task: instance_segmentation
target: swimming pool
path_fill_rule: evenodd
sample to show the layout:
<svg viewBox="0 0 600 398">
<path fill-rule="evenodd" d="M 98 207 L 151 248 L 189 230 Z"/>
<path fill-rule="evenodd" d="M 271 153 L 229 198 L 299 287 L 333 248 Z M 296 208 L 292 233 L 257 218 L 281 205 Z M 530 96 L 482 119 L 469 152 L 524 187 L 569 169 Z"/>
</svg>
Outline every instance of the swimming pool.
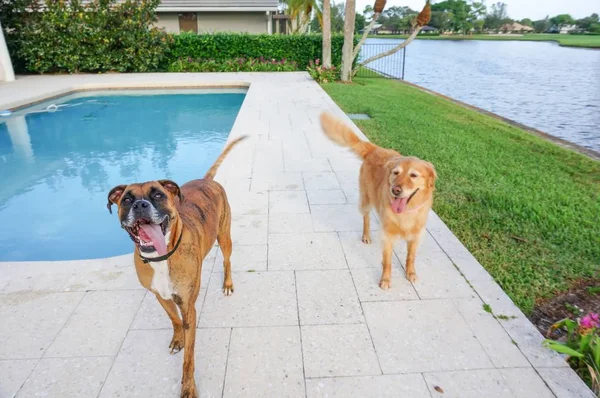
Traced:
<svg viewBox="0 0 600 398">
<path fill-rule="evenodd" d="M 195 90 L 161 91 L 140 90 L 79 93 L 36 105 L 16 112 L 9 117 L 0 117 L 0 230 L 0 261 L 22 261 L 94 259 L 130 253 L 134 248 L 126 233 L 120 228 L 116 213 L 110 215 L 106 209 L 107 193 L 112 187 L 121 184 L 167 178 L 182 184 L 190 179 L 201 178 L 222 150 L 245 96 L 245 90 Z"/>
</svg>

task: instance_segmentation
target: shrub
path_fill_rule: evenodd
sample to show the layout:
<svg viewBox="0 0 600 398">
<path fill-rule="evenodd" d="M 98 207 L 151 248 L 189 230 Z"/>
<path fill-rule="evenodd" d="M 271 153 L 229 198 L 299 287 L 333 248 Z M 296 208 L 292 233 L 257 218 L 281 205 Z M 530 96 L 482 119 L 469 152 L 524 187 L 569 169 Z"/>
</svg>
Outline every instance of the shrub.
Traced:
<svg viewBox="0 0 600 398">
<path fill-rule="evenodd" d="M 169 64 L 183 58 L 190 57 L 194 59 L 212 59 L 216 61 L 223 61 L 240 58 L 245 58 L 286 59 L 297 63 L 299 70 L 305 70 L 311 60 L 322 58 L 322 36 L 317 34 L 303 35 L 261 35 L 221 33 L 217 34 L 206 34 L 182 33 L 172 36 L 174 40 L 168 55 Z M 343 40 L 343 35 L 332 35 L 332 64 L 337 65 L 341 64 Z"/>
<path fill-rule="evenodd" d="M 250 58 L 240 58 L 232 60 L 221 61 L 217 61 L 213 59 L 207 60 L 195 60 L 190 57 L 188 58 L 182 58 L 172 63 L 167 70 L 170 72 L 287 72 L 299 70 L 295 62 L 284 59 L 280 60 L 259 58 L 260 59 Z"/>
<path fill-rule="evenodd" d="M 19 72 L 45 73 L 50 72 L 145 72 L 157 70 L 168 48 L 171 38 L 161 30 L 150 26 L 156 19 L 154 11 L 160 0 L 100 0 L 83 4 L 78 0 L 65 1 L 55 0 L 46 0 L 43 9 L 38 2 L 20 0 L 12 4 L 9 15 L 3 21 L 9 24 L 6 28 L 11 51 Z M 4 12 L 7 7 L 5 2 L 0 11 Z"/>
<path fill-rule="evenodd" d="M 553 325 L 551 329 L 556 329 L 561 328 L 567 330 L 567 335 L 566 342 L 562 342 L 548 339 L 544 341 L 544 345 L 560 353 L 567 355 L 569 363 L 574 369 L 592 388 L 596 394 L 600 394 L 600 316 L 596 313 L 590 313 L 577 322 L 570 319 L 565 319 Z"/>
<path fill-rule="evenodd" d="M 307 70 L 311 77 L 319 83 L 321 84 L 324 83 L 333 82 L 339 79 L 339 70 L 335 66 L 327 67 L 320 65 L 320 60 L 316 59 L 314 62 L 311 60 L 308 65 Z"/>
</svg>

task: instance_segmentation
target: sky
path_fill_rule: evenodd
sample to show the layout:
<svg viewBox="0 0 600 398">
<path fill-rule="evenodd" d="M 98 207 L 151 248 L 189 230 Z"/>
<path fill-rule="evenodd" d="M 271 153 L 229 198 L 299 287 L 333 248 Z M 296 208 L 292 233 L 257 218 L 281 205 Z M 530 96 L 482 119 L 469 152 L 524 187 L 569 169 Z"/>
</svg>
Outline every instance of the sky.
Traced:
<svg viewBox="0 0 600 398">
<path fill-rule="evenodd" d="M 600 0 L 503 0 L 507 5 L 508 14 L 510 18 L 518 20 L 525 18 L 529 18 L 533 20 L 544 19 L 548 14 L 551 17 L 560 14 L 569 14 L 576 19 L 582 18 L 591 14 L 596 13 L 600 14 Z M 408 6 L 415 10 L 421 10 L 426 0 L 387 0 L 386 8 L 392 6 Z M 362 12 L 367 4 L 373 6 L 374 0 L 356 0 L 357 12 Z M 497 1 L 487 0 L 483 0 L 488 8 Z M 432 0 L 432 4 L 441 0 Z M 332 0 L 334 2 L 343 0 Z"/>
</svg>

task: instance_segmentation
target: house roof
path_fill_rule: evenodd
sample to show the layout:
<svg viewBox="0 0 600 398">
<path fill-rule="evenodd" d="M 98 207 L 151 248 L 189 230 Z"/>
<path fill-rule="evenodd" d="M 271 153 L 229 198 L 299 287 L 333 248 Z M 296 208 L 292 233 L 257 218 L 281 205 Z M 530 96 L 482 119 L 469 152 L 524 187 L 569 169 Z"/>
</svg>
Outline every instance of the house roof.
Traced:
<svg viewBox="0 0 600 398">
<path fill-rule="evenodd" d="M 515 22 L 511 24 L 506 24 L 501 27 L 502 30 L 515 31 L 531 31 L 535 30 L 532 27 L 518 23 L 519 22 Z"/>
<path fill-rule="evenodd" d="M 161 4 L 157 7 L 157 11 L 216 11 L 277 11 L 279 3 L 279 0 L 161 0 Z"/>
</svg>

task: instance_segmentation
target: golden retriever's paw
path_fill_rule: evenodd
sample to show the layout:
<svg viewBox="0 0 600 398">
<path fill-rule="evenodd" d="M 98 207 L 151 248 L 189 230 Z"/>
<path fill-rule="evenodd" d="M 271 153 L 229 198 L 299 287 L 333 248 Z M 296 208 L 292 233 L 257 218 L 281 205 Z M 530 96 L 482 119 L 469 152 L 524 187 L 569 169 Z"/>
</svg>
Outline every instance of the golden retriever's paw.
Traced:
<svg viewBox="0 0 600 398">
<path fill-rule="evenodd" d="M 223 285 L 223 294 L 226 296 L 231 296 L 234 292 L 234 286 L 232 282 L 231 281 L 227 282 L 226 280 Z"/>
<path fill-rule="evenodd" d="M 172 340 L 169 346 L 170 352 L 171 355 L 175 354 L 182 350 L 184 347 L 184 338 L 183 333 L 179 332 L 181 333 L 174 333 Z"/>
<path fill-rule="evenodd" d="M 367 236 L 363 235 L 362 240 L 363 243 L 367 244 L 371 244 L 372 241 L 371 240 L 370 236 Z"/>
<path fill-rule="evenodd" d="M 411 272 L 406 274 L 406 278 L 412 283 L 416 283 L 418 280 L 418 278 L 415 272 Z"/>
<path fill-rule="evenodd" d="M 388 290 L 391 286 L 391 281 L 388 279 L 381 279 L 379 283 L 379 287 L 383 290 Z"/>
</svg>

